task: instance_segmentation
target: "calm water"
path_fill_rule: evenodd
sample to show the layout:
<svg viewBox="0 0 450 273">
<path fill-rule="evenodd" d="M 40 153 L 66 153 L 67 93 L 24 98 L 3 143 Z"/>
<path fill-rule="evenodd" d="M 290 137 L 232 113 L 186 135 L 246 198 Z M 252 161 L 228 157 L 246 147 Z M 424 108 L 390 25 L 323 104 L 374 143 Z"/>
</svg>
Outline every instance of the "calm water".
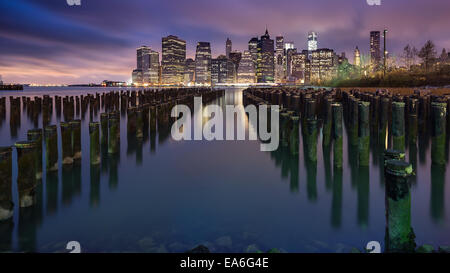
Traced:
<svg viewBox="0 0 450 273">
<path fill-rule="evenodd" d="M 148 138 L 141 144 L 127 140 L 126 118 L 121 118 L 121 154 L 115 158 L 103 157 L 101 167 L 91 169 L 89 162 L 89 136 L 88 132 L 89 110 L 82 124 L 82 140 L 83 160 L 80 166 L 66 172 L 60 167 L 57 176 L 47 176 L 44 169 L 44 178 L 38 189 L 38 204 L 32 208 L 18 210 L 16 154 L 13 150 L 13 193 L 14 211 L 13 224 L 0 223 L 0 251 L 63 252 L 68 241 L 78 240 L 85 252 L 184 252 L 202 243 L 215 252 L 242 252 L 275 248 L 288 252 L 347 252 L 353 247 L 362 248 L 370 241 L 377 240 L 384 246 L 385 226 L 385 199 L 383 172 L 380 168 L 380 150 L 377 143 L 372 145 L 369 169 L 358 169 L 356 152 L 349 143 L 344 129 L 344 165 L 342 173 L 333 172 L 332 152 L 322 150 L 322 135 L 318 135 L 317 164 L 306 164 L 303 155 L 303 139 L 300 137 L 300 152 L 297 158 L 291 156 L 288 151 L 280 147 L 276 152 L 261 152 L 259 141 L 173 141 L 170 136 L 163 138 L 159 136 L 154 140 Z M 450 198 L 448 160 L 446 171 L 431 167 L 431 138 L 423 136 L 419 139 L 417 148 L 408 147 L 407 158 L 415 167 L 412 190 L 412 226 L 415 232 L 417 244 L 450 245 Z M 74 95 L 102 92 L 108 89 L 78 88 L 27 88 L 22 92 L 0 92 L 1 96 L 31 96 L 47 94 Z M 33 123 L 23 112 L 16 138 L 11 135 L 9 123 L 9 99 L 7 99 L 7 115 L 0 128 L 0 146 L 6 146 L 25 139 L 27 130 L 33 128 Z M 242 89 L 228 89 L 217 104 L 242 104 Z M 53 125 L 57 122 L 54 110 Z"/>
</svg>

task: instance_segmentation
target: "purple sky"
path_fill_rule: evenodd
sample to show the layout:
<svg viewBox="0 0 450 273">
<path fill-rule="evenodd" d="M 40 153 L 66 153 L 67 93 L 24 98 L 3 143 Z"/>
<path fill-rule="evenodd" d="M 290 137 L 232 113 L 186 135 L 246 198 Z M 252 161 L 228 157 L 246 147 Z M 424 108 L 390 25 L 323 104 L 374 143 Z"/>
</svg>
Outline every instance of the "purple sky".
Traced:
<svg viewBox="0 0 450 273">
<path fill-rule="evenodd" d="M 247 50 L 247 42 L 252 37 L 262 35 L 267 24 L 271 36 L 283 35 L 286 41 L 293 41 L 298 49 L 306 49 L 306 36 L 309 29 L 318 32 L 319 47 L 329 47 L 339 53 L 345 51 L 351 61 L 354 49 L 357 44 L 364 55 L 368 53 L 370 31 L 388 28 L 388 51 L 399 57 L 404 46 L 409 43 L 419 48 L 429 39 L 434 40 L 439 54 L 443 47 L 450 49 L 450 0 L 382 0 L 382 6 L 368 6 L 365 0 L 220 0 L 82 0 L 82 6 L 68 6 L 65 0 L 0 0 L 0 74 L 5 82 L 38 83 L 77 83 L 100 82 L 105 79 L 128 81 L 135 66 L 135 48 L 141 45 L 147 45 L 161 52 L 161 37 L 173 34 L 187 41 L 188 58 L 194 56 L 196 42 L 201 41 L 211 41 L 213 56 L 224 54 L 226 37 L 230 37 L 236 50 Z"/>
</svg>

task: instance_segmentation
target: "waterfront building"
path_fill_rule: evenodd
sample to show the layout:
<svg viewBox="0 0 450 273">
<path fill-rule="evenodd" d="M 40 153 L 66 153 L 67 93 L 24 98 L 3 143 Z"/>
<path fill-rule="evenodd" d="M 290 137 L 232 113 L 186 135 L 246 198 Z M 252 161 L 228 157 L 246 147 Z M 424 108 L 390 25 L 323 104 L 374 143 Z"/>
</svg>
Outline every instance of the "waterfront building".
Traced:
<svg viewBox="0 0 450 273">
<path fill-rule="evenodd" d="M 253 63 L 254 61 L 254 66 L 256 69 L 257 64 L 258 54 L 258 39 L 257 37 L 253 37 L 248 43 L 248 49 L 252 57 Z M 256 74 L 256 71 L 255 72 Z"/>
<path fill-rule="evenodd" d="M 370 34 L 370 64 L 372 71 L 377 71 L 380 69 L 381 65 L 381 48 L 380 44 L 381 36 L 380 31 L 371 31 Z"/>
<path fill-rule="evenodd" d="M 274 40 L 269 38 L 270 36 L 267 29 L 266 29 L 265 33 L 258 42 L 258 48 L 257 71 L 257 83 L 274 83 Z"/>
<path fill-rule="evenodd" d="M 227 37 L 226 44 L 226 57 L 229 58 L 230 58 L 230 54 L 232 51 L 232 41 L 228 38 Z"/>
<path fill-rule="evenodd" d="M 211 81 L 213 85 L 220 83 L 232 83 L 236 82 L 236 74 L 235 65 L 230 59 L 223 55 L 218 56 L 218 57 L 211 60 Z"/>
<path fill-rule="evenodd" d="M 195 62 L 195 83 L 198 84 L 211 85 L 211 48 L 209 42 L 198 42 L 197 44 Z"/>
<path fill-rule="evenodd" d="M 239 67 L 237 71 L 237 81 L 240 83 L 255 83 L 256 81 L 255 74 L 256 70 L 254 64 L 250 51 L 246 50 L 245 50 L 242 56 Z"/>
<path fill-rule="evenodd" d="M 178 85 L 183 82 L 185 65 L 186 55 L 186 42 L 174 35 L 170 35 L 162 38 L 162 45 L 161 76 L 161 80 L 163 84 Z"/>
<path fill-rule="evenodd" d="M 133 69 L 132 76 L 132 83 L 136 85 L 141 85 L 143 81 L 143 71 L 139 69 L 135 69 L 134 71 Z"/>
<path fill-rule="evenodd" d="M 185 63 L 184 78 L 184 84 L 187 85 L 191 85 L 195 83 L 195 62 L 192 58 L 188 58 Z"/>
<path fill-rule="evenodd" d="M 291 73 L 292 81 L 293 81 L 298 84 L 302 84 L 306 82 L 305 81 L 307 70 L 307 64 L 306 66 L 308 59 L 308 51 L 304 51 L 301 53 L 296 53 L 291 56 L 292 61 L 291 62 L 292 71 Z"/>
<path fill-rule="evenodd" d="M 338 61 L 338 57 L 332 49 L 323 48 L 311 52 L 311 81 L 317 82 L 319 83 L 330 80 L 335 77 L 336 77 L 337 73 Z"/>
<path fill-rule="evenodd" d="M 279 82 L 278 83 L 282 82 L 285 78 L 285 68 L 284 63 L 285 65 L 284 54 L 284 37 L 282 36 L 277 36 L 276 39 L 275 60 L 275 82 Z"/>
<path fill-rule="evenodd" d="M 308 58 L 311 59 L 312 55 L 312 51 L 313 51 L 317 50 L 318 46 L 318 36 L 316 32 L 312 31 L 311 30 L 308 34 L 308 38 L 307 43 L 309 53 Z"/>
<path fill-rule="evenodd" d="M 235 67 L 236 72 L 237 71 L 239 67 L 240 62 L 242 57 L 242 53 L 238 51 L 231 51 L 228 58 L 232 61 Z"/>
</svg>

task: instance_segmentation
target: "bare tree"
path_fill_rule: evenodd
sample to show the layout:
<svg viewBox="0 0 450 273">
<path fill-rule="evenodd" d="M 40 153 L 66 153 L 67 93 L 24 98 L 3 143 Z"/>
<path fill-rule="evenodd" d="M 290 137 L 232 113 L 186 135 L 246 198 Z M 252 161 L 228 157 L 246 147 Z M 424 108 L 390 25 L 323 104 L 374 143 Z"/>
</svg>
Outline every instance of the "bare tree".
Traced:
<svg viewBox="0 0 450 273">
<path fill-rule="evenodd" d="M 423 46 L 418 55 L 422 60 L 426 72 L 430 71 L 429 70 L 429 69 L 435 61 L 436 59 L 436 55 L 437 55 L 434 43 L 430 40 L 428 40 L 424 46 Z"/>
</svg>

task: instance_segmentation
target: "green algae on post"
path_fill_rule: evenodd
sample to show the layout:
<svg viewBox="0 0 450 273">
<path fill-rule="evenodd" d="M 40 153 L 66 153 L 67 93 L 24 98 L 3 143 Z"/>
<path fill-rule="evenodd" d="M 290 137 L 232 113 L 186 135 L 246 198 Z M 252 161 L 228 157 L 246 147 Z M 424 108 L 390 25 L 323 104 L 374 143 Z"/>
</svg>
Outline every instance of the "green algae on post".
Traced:
<svg viewBox="0 0 450 273">
<path fill-rule="evenodd" d="M 414 252 L 416 245 L 414 232 L 411 226 L 411 202 L 410 183 L 409 179 L 413 174 L 412 165 L 406 162 L 399 160 L 388 160 L 385 165 L 386 197 L 386 218 L 387 224 L 385 240 L 385 244 L 386 252 Z"/>
<path fill-rule="evenodd" d="M 35 152 L 35 156 L 36 162 L 35 160 L 36 170 L 36 179 L 42 179 L 42 167 L 43 163 L 42 158 L 42 135 L 43 137 L 42 129 L 31 129 L 33 130 L 28 130 L 27 135 L 28 140 L 36 142 L 37 147 L 36 147 Z"/>
<path fill-rule="evenodd" d="M 61 132 L 62 150 L 62 164 L 65 165 L 69 165 L 73 164 L 74 159 L 73 156 L 72 135 L 72 128 L 68 122 L 61 122 L 60 125 Z"/>
<path fill-rule="evenodd" d="M 81 160 L 82 155 L 81 146 L 81 120 L 73 120 L 69 122 L 72 129 L 72 139 L 73 155 L 73 159 L 76 160 Z"/>
<path fill-rule="evenodd" d="M 89 125 L 90 145 L 90 163 L 91 165 L 95 165 L 100 164 L 100 143 L 99 139 L 100 129 L 100 123 L 98 122 L 90 122 Z"/>
<path fill-rule="evenodd" d="M 12 147 L 0 147 L 0 222 L 10 219 L 13 215 L 12 188 Z"/>
<path fill-rule="evenodd" d="M 58 166 L 58 154 L 57 133 L 57 129 L 56 125 L 50 125 L 45 127 L 44 131 L 46 148 L 46 168 L 47 172 L 50 172 L 57 171 L 59 167 Z"/>
<path fill-rule="evenodd" d="M 34 190 L 37 184 L 36 175 L 36 166 L 35 161 L 37 145 L 35 141 L 22 141 L 14 143 L 17 151 L 18 171 L 17 181 L 19 196 L 19 207 L 27 207 L 31 206 L 35 204 L 35 192 Z"/>
</svg>

